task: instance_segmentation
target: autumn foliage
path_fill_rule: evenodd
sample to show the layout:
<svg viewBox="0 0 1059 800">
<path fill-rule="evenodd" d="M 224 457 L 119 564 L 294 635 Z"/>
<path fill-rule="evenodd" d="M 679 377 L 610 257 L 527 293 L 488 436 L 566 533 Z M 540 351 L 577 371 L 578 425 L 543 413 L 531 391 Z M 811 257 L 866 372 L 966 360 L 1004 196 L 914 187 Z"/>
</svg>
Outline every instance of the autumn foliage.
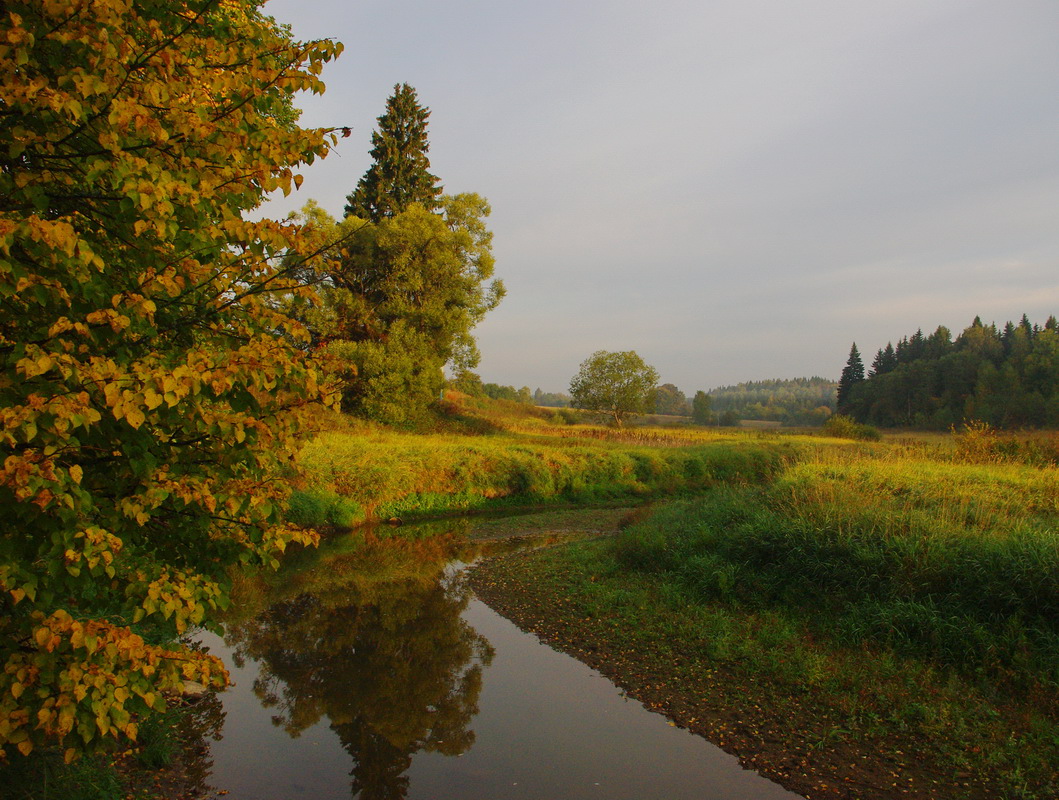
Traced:
<svg viewBox="0 0 1059 800">
<path fill-rule="evenodd" d="M 287 223 L 243 218 L 271 190 L 289 191 L 302 180 L 293 170 L 325 155 L 337 136 L 333 131 L 299 129 L 290 99 L 297 90 L 321 91 L 320 69 L 341 50 L 332 42 L 299 43 L 248 0 L 31 0 L 4 3 L 0 15 L 0 540 L 0 756 L 58 745 L 69 757 L 104 742 L 136 737 L 138 717 L 163 706 L 162 693 L 188 679 L 221 685 L 226 679 L 220 662 L 172 643 L 188 626 L 206 623 L 226 601 L 226 571 L 233 563 L 270 563 L 291 541 L 310 542 L 316 535 L 281 523 L 286 490 L 279 472 L 289 464 L 299 409 L 328 398 L 317 366 L 303 356 L 300 326 L 278 313 L 277 296 L 306 291 L 288 278 L 278 256 L 302 251 L 301 230 Z"/>
</svg>

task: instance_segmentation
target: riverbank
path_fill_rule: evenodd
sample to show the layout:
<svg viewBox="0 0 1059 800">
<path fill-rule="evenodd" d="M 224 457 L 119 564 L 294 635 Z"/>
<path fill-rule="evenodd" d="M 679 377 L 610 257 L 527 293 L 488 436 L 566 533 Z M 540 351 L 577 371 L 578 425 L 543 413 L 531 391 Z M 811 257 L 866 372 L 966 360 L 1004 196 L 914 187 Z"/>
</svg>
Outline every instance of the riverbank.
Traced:
<svg viewBox="0 0 1059 800">
<path fill-rule="evenodd" d="M 501 614 L 603 673 L 644 705 L 739 757 L 743 765 L 812 800 L 849 797 L 863 800 L 1037 797 L 1034 785 L 1017 786 L 1018 776 L 998 774 L 1008 764 L 993 764 L 989 748 L 1005 749 L 995 737 L 1023 732 L 1027 724 L 1019 709 L 996 706 L 968 685 L 884 654 L 865 652 L 843 654 L 809 641 L 792 646 L 767 613 L 738 615 L 722 609 L 681 606 L 660 595 L 651 579 L 614 569 L 607 553 L 610 542 L 594 541 L 496 559 L 478 565 L 470 577 L 476 594 Z M 934 725 L 936 708 L 965 708 L 962 718 Z M 822 673 L 808 684 L 806 673 Z"/>
<path fill-rule="evenodd" d="M 293 489 L 287 521 L 323 531 L 349 529 L 361 524 L 398 519 L 404 522 L 470 513 L 493 513 L 537 508 L 643 502 L 648 499 L 697 492 L 716 485 L 759 483 L 769 479 L 824 441 L 794 434 L 764 438 L 748 432 L 687 427 L 680 429 L 640 428 L 618 429 L 552 422 L 547 415 L 533 408 L 506 409 L 503 416 L 491 416 L 481 408 L 453 406 L 451 421 L 460 420 L 468 429 L 410 432 L 343 418 L 335 421 L 335 430 L 320 430 L 299 452 L 297 462 L 303 475 Z"/>
</svg>

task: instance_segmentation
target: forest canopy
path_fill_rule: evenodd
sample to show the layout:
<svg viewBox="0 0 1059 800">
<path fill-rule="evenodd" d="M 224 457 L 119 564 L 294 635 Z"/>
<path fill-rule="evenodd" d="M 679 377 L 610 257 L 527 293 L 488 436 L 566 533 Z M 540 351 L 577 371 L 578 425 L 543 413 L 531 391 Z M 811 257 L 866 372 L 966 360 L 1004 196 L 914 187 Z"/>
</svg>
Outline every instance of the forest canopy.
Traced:
<svg viewBox="0 0 1059 800">
<path fill-rule="evenodd" d="M 720 417 L 726 416 L 731 421 L 743 419 L 778 421 L 786 425 L 822 425 L 834 411 L 836 386 L 835 381 L 815 376 L 810 378 L 759 380 L 715 388 L 709 391 L 713 413 Z"/>
<path fill-rule="evenodd" d="M 897 426 L 942 429 L 974 420 L 1005 429 L 1059 427 L 1059 327 L 1053 315 L 1042 324 L 1032 324 L 1025 314 L 1018 323 L 1008 322 L 1000 329 L 977 318 L 955 338 L 943 325 L 927 336 L 920 330 L 899 340 L 895 348 L 891 342 L 877 352 L 865 377 L 851 385 L 844 410 L 860 422 L 886 427 Z"/>
</svg>

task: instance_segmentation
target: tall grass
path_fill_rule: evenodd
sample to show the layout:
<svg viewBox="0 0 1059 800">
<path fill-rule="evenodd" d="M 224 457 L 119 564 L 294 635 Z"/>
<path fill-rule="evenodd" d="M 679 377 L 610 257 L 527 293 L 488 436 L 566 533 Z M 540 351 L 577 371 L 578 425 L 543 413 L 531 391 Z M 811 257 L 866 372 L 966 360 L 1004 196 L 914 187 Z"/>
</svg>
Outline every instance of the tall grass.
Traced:
<svg viewBox="0 0 1059 800">
<path fill-rule="evenodd" d="M 683 448 L 656 448 L 609 443 L 583 444 L 575 440 L 545 437 L 425 435 L 378 431 L 371 434 L 321 433 L 298 456 L 308 481 L 292 498 L 292 520 L 303 523 L 342 527 L 369 519 L 434 515 L 509 505 L 535 505 L 566 502 L 586 503 L 654 496 L 724 484 L 758 483 L 774 476 L 797 450 L 791 446 L 759 443 L 748 439 L 736 443 L 718 442 Z"/>
<path fill-rule="evenodd" d="M 764 487 L 720 487 L 697 499 L 675 504 L 625 532 L 616 544 L 616 555 L 624 567 L 661 574 L 696 602 L 719 600 L 745 606 L 795 609 L 804 615 L 819 633 L 844 643 L 881 645 L 974 675 L 986 675 L 1059 698 L 1059 477 L 1055 469 L 968 465 L 898 458 L 856 458 L 848 453 L 795 464 L 773 483 Z"/>
</svg>

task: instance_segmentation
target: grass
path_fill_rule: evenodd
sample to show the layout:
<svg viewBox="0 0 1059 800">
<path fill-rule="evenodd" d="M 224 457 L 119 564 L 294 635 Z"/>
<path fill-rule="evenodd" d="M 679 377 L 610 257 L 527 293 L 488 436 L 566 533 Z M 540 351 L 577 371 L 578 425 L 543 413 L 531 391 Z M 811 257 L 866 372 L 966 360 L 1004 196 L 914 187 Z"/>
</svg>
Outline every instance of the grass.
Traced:
<svg viewBox="0 0 1059 800">
<path fill-rule="evenodd" d="M 824 704 L 848 713 L 847 735 L 861 738 L 905 732 L 930 744 L 955 771 L 971 771 L 1012 797 L 1052 797 L 1059 789 L 1055 766 L 1059 745 L 1059 471 L 1038 461 L 1034 447 L 1027 462 L 968 463 L 958 444 L 946 452 L 906 444 L 821 448 L 761 486 L 717 486 L 697 497 L 673 502 L 621 533 L 591 567 L 608 578 L 599 583 L 620 599 L 634 587 L 646 588 L 672 612 L 702 630 L 707 659 L 740 662 L 767 679 L 810 688 Z M 857 687 L 873 686 L 871 703 L 857 697 Z M 629 618 L 614 599 L 608 612 Z M 646 621 L 638 616 L 626 621 L 641 630 Z"/>
<path fill-rule="evenodd" d="M 374 519 L 427 517 L 472 511 L 557 504 L 584 504 L 653 497 L 698 490 L 717 484 L 760 482 L 777 473 L 799 451 L 796 442 L 763 442 L 753 437 L 697 438 L 691 446 L 674 446 L 668 442 L 668 431 L 658 434 L 667 446 L 648 446 L 638 441 L 655 433 L 630 433 L 637 441 L 613 440 L 598 434 L 606 429 L 580 426 L 562 429 L 562 435 L 504 433 L 472 437 L 456 434 L 418 434 L 378 429 L 369 433 L 323 432 L 305 446 L 298 457 L 307 482 L 294 491 L 290 520 L 307 525 L 339 528 Z"/>
<path fill-rule="evenodd" d="M 57 749 L 35 752 L 29 758 L 15 754 L 6 762 L 0 762 L 0 795 L 8 800 L 151 800 L 166 797 L 166 793 L 141 784 L 142 775 L 170 766 L 183 747 L 179 728 L 184 709 L 172 706 L 166 713 L 147 716 L 141 721 L 136 749 L 127 753 L 99 753 L 83 756 L 67 765 Z"/>
<path fill-rule="evenodd" d="M 12 800 L 114 800 L 124 796 L 120 777 L 112 764 L 112 760 L 104 755 L 86 756 L 71 764 L 64 764 L 60 753 L 54 752 L 43 757 L 25 758 L 12 758 L 10 762 L 0 765 L 0 778 L 3 782 L 5 798 Z"/>
<path fill-rule="evenodd" d="M 702 600 L 697 591 L 663 573 L 629 569 L 614 557 L 615 543 L 595 541 L 537 552 L 485 569 L 483 581 L 516 580 L 506 591 L 513 605 L 531 606 L 542 625 L 539 631 L 608 674 L 646 706 L 663 710 L 681 724 L 742 755 L 758 769 L 811 797 L 846 797 L 849 786 L 860 786 L 860 798 L 925 797 L 1054 798 L 1059 737 L 1055 715 L 1024 694 L 948 670 L 930 660 L 902 654 L 883 644 L 851 646 L 821 633 L 809 615 L 780 606 Z M 761 752 L 769 741 L 778 752 Z"/>
</svg>

